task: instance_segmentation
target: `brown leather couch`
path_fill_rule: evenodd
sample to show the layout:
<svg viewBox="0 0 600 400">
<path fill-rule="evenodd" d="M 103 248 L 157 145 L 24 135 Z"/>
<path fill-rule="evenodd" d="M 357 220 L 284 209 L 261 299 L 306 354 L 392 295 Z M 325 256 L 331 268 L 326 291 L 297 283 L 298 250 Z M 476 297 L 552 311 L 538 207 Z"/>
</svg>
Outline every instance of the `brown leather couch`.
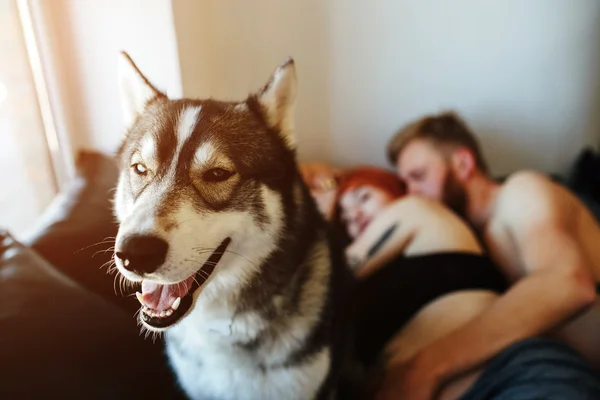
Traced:
<svg viewBox="0 0 600 400">
<path fill-rule="evenodd" d="M 134 297 L 116 296 L 113 285 L 114 276 L 108 275 L 101 265 L 110 260 L 111 252 L 95 252 L 106 249 L 111 245 L 86 247 L 116 234 L 116 226 L 110 210 L 110 192 L 116 181 L 116 171 L 109 158 L 93 153 L 82 153 L 78 161 L 78 175 L 70 187 L 47 212 L 35 234 L 20 243 L 7 232 L 0 232 L 0 399 L 160 399 L 183 398 L 167 366 L 162 342 L 143 338 L 134 318 L 138 305 Z"/>
</svg>

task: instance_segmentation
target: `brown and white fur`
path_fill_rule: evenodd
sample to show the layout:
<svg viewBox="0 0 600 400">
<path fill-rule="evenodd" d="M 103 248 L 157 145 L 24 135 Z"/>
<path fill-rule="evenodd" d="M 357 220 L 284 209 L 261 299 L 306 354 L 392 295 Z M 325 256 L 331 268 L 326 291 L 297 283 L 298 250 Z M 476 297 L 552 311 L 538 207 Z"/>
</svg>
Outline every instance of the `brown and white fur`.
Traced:
<svg viewBox="0 0 600 400">
<path fill-rule="evenodd" d="M 120 61 L 120 85 L 126 121 L 126 134 L 119 152 L 120 176 L 114 202 L 116 215 L 120 224 L 116 241 L 115 260 L 119 271 L 128 281 L 149 283 L 164 288 L 193 277 L 200 286 L 184 297 L 179 308 L 171 306 L 171 315 L 162 317 L 144 313 L 143 296 L 140 321 L 147 330 L 165 332 L 168 359 L 185 393 L 192 399 L 301 399 L 328 398 L 332 397 L 341 361 L 340 355 L 343 338 L 341 309 L 345 282 L 349 276 L 319 214 L 298 172 L 295 153 L 294 114 L 296 79 L 294 63 L 290 58 L 276 70 L 264 88 L 239 103 L 214 100 L 169 99 L 147 80 L 124 52 Z"/>
</svg>

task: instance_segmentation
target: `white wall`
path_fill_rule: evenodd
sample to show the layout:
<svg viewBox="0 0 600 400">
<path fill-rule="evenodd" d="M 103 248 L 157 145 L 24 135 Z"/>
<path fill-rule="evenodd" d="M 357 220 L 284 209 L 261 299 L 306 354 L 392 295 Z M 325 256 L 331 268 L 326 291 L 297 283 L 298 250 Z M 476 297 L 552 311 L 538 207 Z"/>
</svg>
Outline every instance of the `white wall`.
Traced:
<svg viewBox="0 0 600 400">
<path fill-rule="evenodd" d="M 259 87 L 282 59 L 289 54 L 297 60 L 300 87 L 297 128 L 300 136 L 301 158 L 324 159 L 344 164 L 368 162 L 385 165 L 384 147 L 392 132 L 406 122 L 423 114 L 453 108 L 462 113 L 481 137 L 495 173 L 506 173 L 518 168 L 531 167 L 551 171 L 562 171 L 583 145 L 600 141 L 600 78 L 600 2 L 596 0 L 507 0 L 500 2 L 483 2 L 476 0 L 371 0 L 307 0 L 292 2 L 275 0 L 172 0 L 184 94 L 188 96 L 223 96 L 242 99 L 248 91 Z"/>
<path fill-rule="evenodd" d="M 325 157 L 331 154 L 331 105 L 330 85 L 331 41 L 330 34 L 332 21 L 328 16 L 332 5 L 322 0 L 283 1 L 273 0 L 240 1 L 226 0 L 173 0 L 173 10 L 177 35 L 184 96 L 244 99 L 250 91 L 255 91 L 265 84 L 271 73 L 288 55 L 295 58 L 300 85 L 297 112 L 297 127 L 300 133 L 300 146 L 304 153 Z"/>
<path fill-rule="evenodd" d="M 159 88 L 174 96 L 181 96 L 181 82 L 171 4 L 171 0 L 31 0 L 37 19 L 44 65 L 48 75 L 59 132 L 67 136 L 74 152 L 80 148 L 92 148 L 113 154 L 120 142 L 123 133 L 122 116 L 118 94 L 117 77 L 117 56 L 120 50 L 127 51 L 148 77 L 154 81 Z"/>
</svg>

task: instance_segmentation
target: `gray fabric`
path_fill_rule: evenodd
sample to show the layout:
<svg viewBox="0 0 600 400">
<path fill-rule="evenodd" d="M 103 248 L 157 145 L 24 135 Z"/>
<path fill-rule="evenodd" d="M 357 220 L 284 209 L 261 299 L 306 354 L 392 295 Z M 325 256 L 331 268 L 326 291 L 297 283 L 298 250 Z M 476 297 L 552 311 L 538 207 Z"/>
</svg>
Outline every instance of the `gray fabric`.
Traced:
<svg viewBox="0 0 600 400">
<path fill-rule="evenodd" d="M 474 385 L 460 400 L 594 400 L 600 399 L 600 379 L 598 371 L 593 370 L 579 354 L 565 345 L 553 340 L 538 338 L 532 338 L 517 343 L 509 347 L 492 359 L 479 379 Z"/>
</svg>

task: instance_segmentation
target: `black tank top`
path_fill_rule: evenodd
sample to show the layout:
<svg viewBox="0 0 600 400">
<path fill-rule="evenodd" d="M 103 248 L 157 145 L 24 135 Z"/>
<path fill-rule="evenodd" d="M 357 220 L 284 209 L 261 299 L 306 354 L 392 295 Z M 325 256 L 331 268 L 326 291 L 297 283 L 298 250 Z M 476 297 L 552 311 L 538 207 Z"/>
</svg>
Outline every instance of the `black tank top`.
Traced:
<svg viewBox="0 0 600 400">
<path fill-rule="evenodd" d="M 353 313 L 356 319 L 356 355 L 363 364 L 369 365 L 376 361 L 386 344 L 424 305 L 441 296 L 456 291 L 471 289 L 482 289 L 501 293 L 507 289 L 507 281 L 488 257 L 469 253 L 436 253 L 409 257 L 401 256 L 393 260 L 382 268 L 358 282 L 352 301 L 354 308 Z"/>
</svg>

